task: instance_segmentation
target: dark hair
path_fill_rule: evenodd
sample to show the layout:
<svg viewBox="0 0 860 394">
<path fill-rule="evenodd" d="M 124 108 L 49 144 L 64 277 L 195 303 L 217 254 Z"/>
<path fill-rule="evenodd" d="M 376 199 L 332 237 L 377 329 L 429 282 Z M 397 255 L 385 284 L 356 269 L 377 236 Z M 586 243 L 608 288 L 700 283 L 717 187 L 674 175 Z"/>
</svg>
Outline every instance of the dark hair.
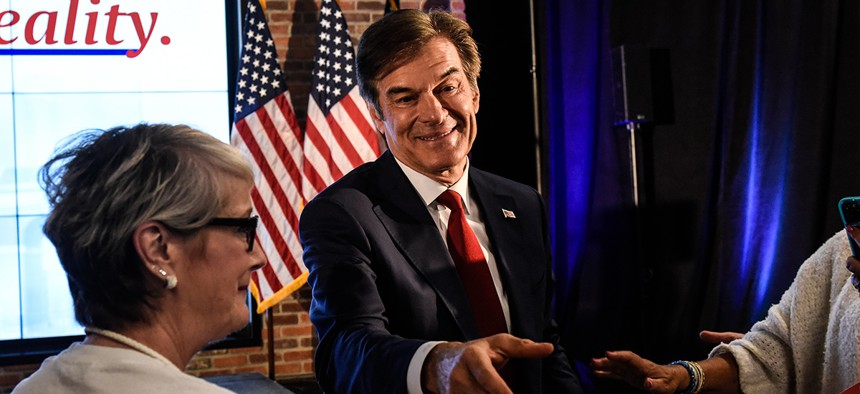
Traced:
<svg viewBox="0 0 860 394">
<path fill-rule="evenodd" d="M 134 246 L 132 238 L 136 226 L 152 219 L 181 234 L 190 233 L 202 227 L 227 202 L 222 190 L 225 174 L 252 181 L 252 174 L 245 159 L 237 150 L 207 134 L 183 125 L 140 124 L 132 127 L 118 127 L 107 130 L 86 130 L 70 137 L 40 170 L 40 179 L 52 209 L 42 230 L 55 246 L 60 261 L 67 275 L 77 321 L 84 326 L 92 325 L 107 329 L 119 329 L 129 323 L 146 322 L 156 308 L 153 302 L 164 290 L 153 284 L 152 274 L 146 271 Z"/>
<path fill-rule="evenodd" d="M 368 27 L 359 40 L 356 60 L 358 85 L 363 98 L 372 103 L 377 113 L 381 115 L 379 103 L 378 81 L 414 57 L 428 42 L 437 37 L 447 38 L 456 47 L 467 78 L 473 90 L 477 91 L 477 79 L 480 74 L 481 62 L 476 43 L 472 36 L 472 30 L 466 22 L 442 11 L 433 11 L 427 12 L 411 9 L 403 9 L 388 14 Z"/>
</svg>

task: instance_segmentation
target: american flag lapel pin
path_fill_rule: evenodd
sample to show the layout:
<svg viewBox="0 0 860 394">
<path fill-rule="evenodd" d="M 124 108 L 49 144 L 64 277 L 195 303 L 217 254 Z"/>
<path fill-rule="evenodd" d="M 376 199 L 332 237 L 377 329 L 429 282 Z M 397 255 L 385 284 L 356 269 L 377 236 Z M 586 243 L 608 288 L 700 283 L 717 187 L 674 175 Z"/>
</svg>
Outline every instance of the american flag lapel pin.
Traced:
<svg viewBox="0 0 860 394">
<path fill-rule="evenodd" d="M 503 216 L 507 219 L 515 219 L 516 217 L 514 212 L 506 209 L 502 209 Z"/>
</svg>

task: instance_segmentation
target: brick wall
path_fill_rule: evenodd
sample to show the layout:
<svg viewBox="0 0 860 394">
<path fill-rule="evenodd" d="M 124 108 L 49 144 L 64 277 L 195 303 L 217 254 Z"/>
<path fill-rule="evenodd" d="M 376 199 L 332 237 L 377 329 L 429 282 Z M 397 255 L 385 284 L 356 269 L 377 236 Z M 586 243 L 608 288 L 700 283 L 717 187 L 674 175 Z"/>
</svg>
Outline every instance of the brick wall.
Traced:
<svg viewBox="0 0 860 394">
<path fill-rule="evenodd" d="M 300 124 L 304 127 L 312 69 L 312 61 L 316 44 L 316 26 L 321 0 L 268 0 L 266 4 L 269 23 L 278 51 L 279 58 L 284 68 L 292 102 Z M 314 340 L 313 329 L 307 313 L 310 301 L 310 291 L 306 286 L 274 307 L 275 376 L 280 381 L 309 379 L 313 372 L 313 350 Z M 199 376 L 257 371 L 268 377 L 268 324 L 264 318 L 263 336 L 264 342 L 261 347 L 244 348 L 201 352 L 191 360 L 188 366 L 188 373 Z M 339 0 L 355 44 L 368 25 L 383 16 L 385 0 Z M 7 393 L 20 381 L 38 368 L 38 364 L 0 367 L 0 392 Z M 452 12 L 459 17 L 465 18 L 464 0 L 450 0 Z M 400 0 L 401 8 L 421 8 L 422 0 Z"/>
</svg>

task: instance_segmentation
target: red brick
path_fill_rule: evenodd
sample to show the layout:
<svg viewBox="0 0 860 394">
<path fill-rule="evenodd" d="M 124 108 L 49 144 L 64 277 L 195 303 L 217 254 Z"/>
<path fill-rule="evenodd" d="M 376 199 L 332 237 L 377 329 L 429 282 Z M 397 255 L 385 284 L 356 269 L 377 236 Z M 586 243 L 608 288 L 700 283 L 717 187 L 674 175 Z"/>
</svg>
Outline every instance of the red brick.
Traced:
<svg viewBox="0 0 860 394">
<path fill-rule="evenodd" d="M 242 355 L 234 355 L 232 356 L 222 356 L 213 358 L 213 366 L 217 368 L 223 368 L 230 367 L 243 366 L 248 364 L 248 356 Z"/>
</svg>

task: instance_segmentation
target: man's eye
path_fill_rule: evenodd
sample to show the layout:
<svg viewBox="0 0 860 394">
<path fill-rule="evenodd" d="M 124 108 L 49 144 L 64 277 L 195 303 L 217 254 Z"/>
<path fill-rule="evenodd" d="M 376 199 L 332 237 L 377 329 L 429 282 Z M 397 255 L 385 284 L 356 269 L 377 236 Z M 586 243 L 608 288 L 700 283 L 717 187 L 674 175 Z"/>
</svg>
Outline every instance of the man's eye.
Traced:
<svg viewBox="0 0 860 394">
<path fill-rule="evenodd" d="M 405 96 L 407 97 L 403 97 L 395 99 L 394 101 L 396 105 L 405 105 L 410 103 L 414 101 L 414 98 L 410 96 Z"/>
<path fill-rule="evenodd" d="M 447 85 L 438 90 L 441 94 L 450 94 L 455 93 L 458 91 L 457 86 L 453 85 Z"/>
</svg>

